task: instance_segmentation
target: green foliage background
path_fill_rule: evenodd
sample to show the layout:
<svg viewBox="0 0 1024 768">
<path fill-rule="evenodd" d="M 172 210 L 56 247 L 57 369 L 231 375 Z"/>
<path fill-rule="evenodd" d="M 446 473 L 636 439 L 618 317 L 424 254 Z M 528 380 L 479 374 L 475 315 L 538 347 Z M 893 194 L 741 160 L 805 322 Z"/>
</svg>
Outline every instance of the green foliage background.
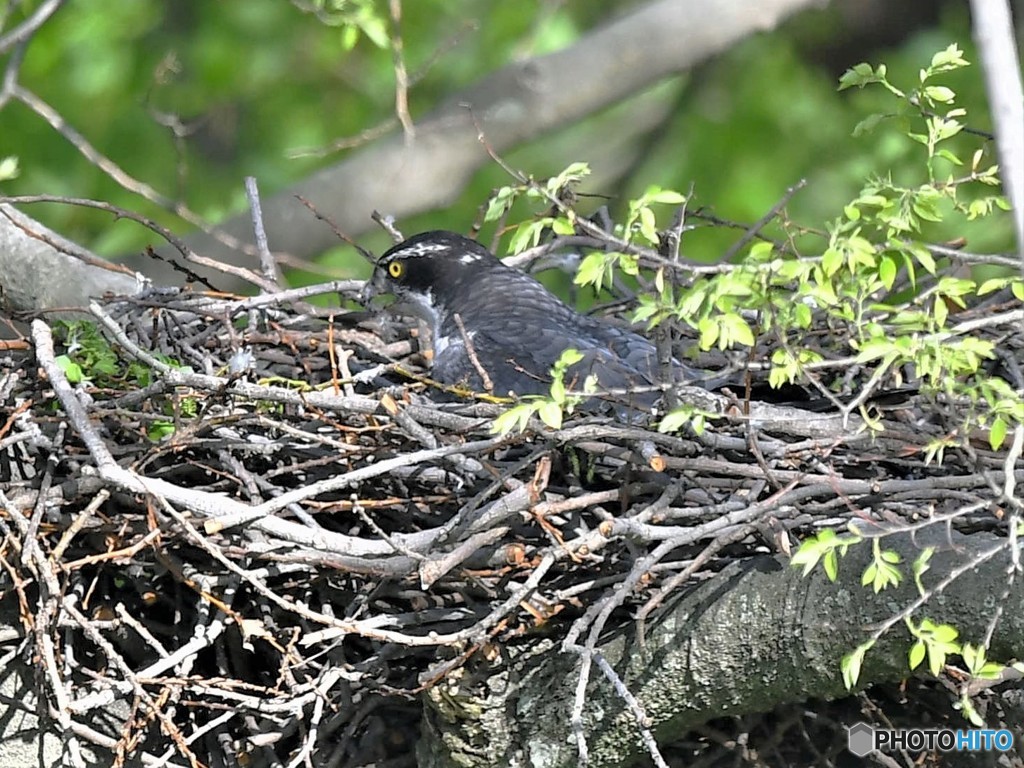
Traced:
<svg viewBox="0 0 1024 768">
<path fill-rule="evenodd" d="M 335 11 L 304 12 L 296 2 L 160 2 L 156 0 L 79 0 L 66 6 L 31 40 L 19 79 L 121 168 L 214 221 L 245 206 L 242 178 L 254 174 L 265 196 L 344 156 L 304 153 L 376 126 L 393 115 L 394 75 L 391 53 L 363 34 L 354 42 Z M 614 213 L 652 184 L 696 193 L 696 202 L 721 218 L 748 224 L 760 218 L 793 183 L 806 176 L 810 185 L 788 205 L 791 217 L 816 229 L 837 215 L 873 171 L 919 169 L 921 147 L 892 130 L 853 139 L 851 130 L 867 113 L 887 108 L 883 94 L 869 90 L 837 92 L 837 74 L 811 62 L 802 51 L 827 45 L 837 17 L 828 11 L 805 14 L 778 32 L 752 38 L 685 77 L 660 85 L 640 98 L 671 105 L 671 118 L 641 141 L 640 155 L 616 181 L 586 190 L 608 196 Z M 636 4 L 627 2 L 553 3 L 537 0 L 501 4 L 477 0 L 421 0 L 403 3 L 403 34 L 410 73 L 425 72 L 410 94 L 414 119 L 475 80 L 517 58 L 536 55 L 570 45 L 589 29 Z M 5 194 L 47 193 L 101 199 L 150 215 L 182 232 L 189 228 L 112 182 L 36 116 L 17 103 L 0 110 L 0 156 L 19 156 L 21 176 L 2 185 Z M 538 177 L 559 171 L 572 161 L 606 162 L 617 127 L 638 105 L 628 102 L 511 153 L 512 165 Z M 912 88 L 918 68 L 936 51 L 955 41 L 975 61 L 965 7 L 951 2 L 939 27 L 917 33 L 898 50 L 864 50 L 862 60 L 887 62 L 892 80 Z M 153 238 L 134 224 L 111 225 L 110 215 L 71 206 L 35 206 L 30 212 L 66 235 L 110 256 L 141 248 Z M 491 189 L 510 182 L 500 168 L 483 168 L 455 206 L 401 223 L 407 232 L 442 226 L 466 232 Z M 975 128 L 989 130 L 979 67 L 953 74 L 953 85 Z M 712 228 L 687 235 L 686 254 L 713 261 L 738 235 Z M 935 232 L 935 238 L 967 236 L 973 250 L 1007 248 L 1010 233 L 988 225 L 973 231 Z M 366 265 L 341 249 L 326 262 L 337 272 L 362 273 Z M 341 12 L 387 15 L 387 3 L 346 3 Z M 180 139 L 154 116 L 175 116 L 185 129 Z M 28 14 L 37 3 L 14 12 Z"/>
</svg>

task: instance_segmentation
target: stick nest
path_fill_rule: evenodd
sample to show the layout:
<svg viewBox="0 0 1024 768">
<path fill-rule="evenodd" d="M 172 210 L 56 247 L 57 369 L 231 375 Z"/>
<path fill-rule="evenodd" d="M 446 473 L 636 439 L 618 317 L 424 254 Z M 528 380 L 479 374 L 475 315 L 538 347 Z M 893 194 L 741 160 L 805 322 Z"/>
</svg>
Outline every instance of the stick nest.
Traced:
<svg viewBox="0 0 1024 768">
<path fill-rule="evenodd" d="M 980 441 L 957 441 L 939 461 L 925 449 L 961 423 L 962 404 L 916 393 L 881 412 L 872 405 L 822 414 L 748 399 L 745 392 L 682 395 L 718 415 L 703 434 L 675 433 L 578 413 L 556 431 L 535 424 L 523 434 L 496 436 L 489 427 L 500 407 L 472 401 L 436 403 L 428 387 L 397 374 L 396 367 L 422 372 L 415 334 L 389 329 L 354 311 L 323 318 L 304 306 L 181 294 L 93 306 L 111 354 L 82 367 L 85 383 L 66 364 L 107 344 L 78 325 L 56 330 L 37 320 L 25 351 L 5 354 L 0 385 L 7 414 L 2 439 L 3 514 L 0 518 L 3 603 L 25 630 L 11 654 L 36 659 L 51 714 L 83 748 L 112 752 L 120 760 L 171 765 L 230 764 L 241 755 L 291 764 L 316 753 L 315 764 L 356 766 L 410 753 L 420 712 L 416 695 L 476 655 L 503 644 L 580 638 L 602 624 L 606 630 L 655 619 L 668 594 L 707 579 L 728 562 L 765 553 L 788 553 L 800 536 L 853 519 L 887 525 L 946 515 L 962 529 L 991 528 L 1005 460 Z M 854 394 L 871 373 L 848 366 L 830 374 Z M 834 341 L 825 359 L 839 360 L 850 351 Z"/>
</svg>

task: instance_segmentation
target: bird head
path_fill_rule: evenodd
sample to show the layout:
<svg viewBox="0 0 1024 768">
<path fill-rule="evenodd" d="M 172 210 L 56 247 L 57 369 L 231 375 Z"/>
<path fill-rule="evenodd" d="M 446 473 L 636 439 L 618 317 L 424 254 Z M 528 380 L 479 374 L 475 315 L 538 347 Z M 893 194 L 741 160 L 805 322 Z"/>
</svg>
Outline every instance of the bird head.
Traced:
<svg viewBox="0 0 1024 768">
<path fill-rule="evenodd" d="M 361 294 L 362 303 L 367 304 L 377 296 L 388 294 L 395 296 L 397 304 L 434 323 L 438 321 L 455 292 L 478 277 L 483 272 L 495 266 L 501 266 L 501 262 L 479 243 L 451 232 L 431 231 L 413 236 L 385 252 L 376 263 L 372 274 Z"/>
</svg>

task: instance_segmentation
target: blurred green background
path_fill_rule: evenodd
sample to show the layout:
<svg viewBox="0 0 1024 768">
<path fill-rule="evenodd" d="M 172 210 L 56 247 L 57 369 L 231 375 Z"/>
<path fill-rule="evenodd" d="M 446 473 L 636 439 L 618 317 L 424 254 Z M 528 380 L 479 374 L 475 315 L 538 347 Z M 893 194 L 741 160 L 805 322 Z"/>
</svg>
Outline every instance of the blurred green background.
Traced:
<svg viewBox="0 0 1024 768">
<path fill-rule="evenodd" d="M 341 22 L 341 14 L 388 17 L 388 3 L 367 1 L 332 9 L 316 2 L 79 0 L 64 7 L 36 34 L 25 54 L 19 81 L 52 106 L 96 148 L 131 175 L 214 221 L 246 209 L 242 178 L 253 174 L 266 196 L 357 150 L 319 151 L 380 124 L 394 114 L 393 58 L 372 21 L 356 40 Z M 581 159 L 606 170 L 583 190 L 607 197 L 583 200 L 583 210 L 606 202 L 614 213 L 650 184 L 696 193 L 694 204 L 723 219 L 745 224 L 756 221 L 797 181 L 806 177 L 809 185 L 787 205 L 790 218 L 820 230 L 873 172 L 920 182 L 924 151 L 891 126 L 855 139 L 851 130 L 865 115 L 895 106 L 882 89 L 837 92 L 837 77 L 856 62 L 887 63 L 892 81 L 909 90 L 932 54 L 955 42 L 976 63 L 966 4 L 959 2 L 892 2 L 898 15 L 852 30 L 850 2 L 800 14 L 778 30 L 748 39 L 714 60 L 632 99 L 508 154 L 513 166 L 540 178 Z M 455 92 L 511 61 L 569 46 L 588 30 L 640 4 L 632 2 L 419 0 L 403 4 L 403 34 L 408 70 L 420 76 L 409 95 L 412 116 L 423 115 Z M 12 103 L 0 110 L 0 156 L 18 156 L 21 175 L 1 185 L 3 194 L 43 193 L 100 199 L 153 217 L 182 234 L 191 227 L 115 184 L 24 105 Z M 155 238 L 135 223 L 112 224 L 111 215 L 73 206 L 46 205 L 27 211 L 67 236 L 107 256 L 134 252 Z M 469 229 L 491 190 L 511 180 L 494 164 L 480 170 L 454 206 L 400 222 L 407 234 L 429 228 Z M 972 127 L 991 130 L 979 66 L 948 76 Z M 936 237 L 967 237 L 972 251 L 1009 249 L 1010 231 L 988 223 L 969 231 L 935 232 Z M 687 256 L 716 259 L 740 233 L 717 228 L 687 236 Z M 366 274 L 367 265 L 341 247 L 320 260 L 324 275 Z M 623 128 L 642 117 L 647 128 L 622 142 Z M 7 29 L 39 4 L 14 7 Z M 375 249 L 388 243 L 383 233 L 360 238 Z"/>
</svg>

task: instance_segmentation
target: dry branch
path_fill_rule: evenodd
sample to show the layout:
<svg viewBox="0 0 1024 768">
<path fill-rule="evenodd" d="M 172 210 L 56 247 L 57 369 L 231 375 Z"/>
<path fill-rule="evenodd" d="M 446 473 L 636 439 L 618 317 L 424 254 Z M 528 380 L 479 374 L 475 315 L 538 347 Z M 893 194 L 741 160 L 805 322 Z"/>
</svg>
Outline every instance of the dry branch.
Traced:
<svg viewBox="0 0 1024 768">
<path fill-rule="evenodd" d="M 850 521 L 873 521 L 878 529 L 1000 531 L 1000 495 L 1024 479 L 1019 453 L 950 452 L 941 468 L 924 462 L 924 447 L 941 430 L 913 400 L 888 413 L 883 432 L 872 435 L 858 419 L 686 390 L 680 395 L 721 416 L 705 435 L 667 434 L 593 417 L 570 419 L 563 428 L 502 437 L 489 433 L 496 406 L 430 400 L 422 384 L 402 380 L 395 371 L 416 369 L 415 345 L 359 312 L 336 312 L 330 324 L 279 295 L 244 300 L 195 294 L 96 301 L 90 310 L 115 347 L 119 371 L 89 385 L 71 385 L 57 355 L 72 341 L 41 320 L 32 324 L 32 351 L 8 354 L 0 387 L 9 416 L 0 437 L 3 473 L 0 559 L 7 648 L 22 647 L 44 661 L 43 689 L 73 764 L 108 749 L 143 764 L 187 765 L 234 759 L 238 750 L 286 762 L 312 755 L 316 764 L 360 765 L 411 751 L 424 690 L 434 706 L 480 693 L 459 683 L 470 670 L 484 670 L 491 689 L 515 669 L 522 680 L 484 710 L 520 713 L 518 731 L 506 723 L 486 754 L 516 766 L 528 743 L 559 743 L 561 765 L 588 749 L 593 765 L 612 765 L 637 748 L 635 722 L 644 719 L 648 753 L 660 760 L 657 744 L 723 710 L 709 698 L 730 691 L 739 713 L 816 693 L 838 694 L 836 659 L 862 636 L 863 623 L 890 617 L 878 606 L 836 633 L 813 611 L 795 616 L 792 606 L 832 588 L 782 569 L 765 575 L 756 569 L 766 550 L 788 552 L 797 536 Z M 704 668 L 696 657 L 676 700 L 656 704 L 647 693 L 676 662 L 651 655 L 662 639 L 685 629 L 690 649 L 718 644 L 709 617 L 721 615 L 720 630 L 737 625 L 736 606 L 756 593 L 773 609 L 742 617 L 748 636 L 732 633 L 744 652 L 783 655 L 790 676 L 804 663 L 811 673 L 787 685 L 750 686 L 753 669 Z M 989 592 L 1004 591 L 1005 612 L 993 634 L 994 649 L 1019 641 L 1019 584 L 1003 576 L 1012 540 L 987 534 L 943 555 L 947 577 L 984 542 L 997 548 L 981 575 Z M 431 732 L 476 730 L 472 709 L 427 719 Z M 864 672 L 868 681 L 893 678 L 902 650 L 897 642 Z M 936 599 L 960 594 L 956 579 Z M 814 639 L 814 659 L 799 655 Z M 139 369 L 152 379 L 140 392 Z"/>
</svg>

